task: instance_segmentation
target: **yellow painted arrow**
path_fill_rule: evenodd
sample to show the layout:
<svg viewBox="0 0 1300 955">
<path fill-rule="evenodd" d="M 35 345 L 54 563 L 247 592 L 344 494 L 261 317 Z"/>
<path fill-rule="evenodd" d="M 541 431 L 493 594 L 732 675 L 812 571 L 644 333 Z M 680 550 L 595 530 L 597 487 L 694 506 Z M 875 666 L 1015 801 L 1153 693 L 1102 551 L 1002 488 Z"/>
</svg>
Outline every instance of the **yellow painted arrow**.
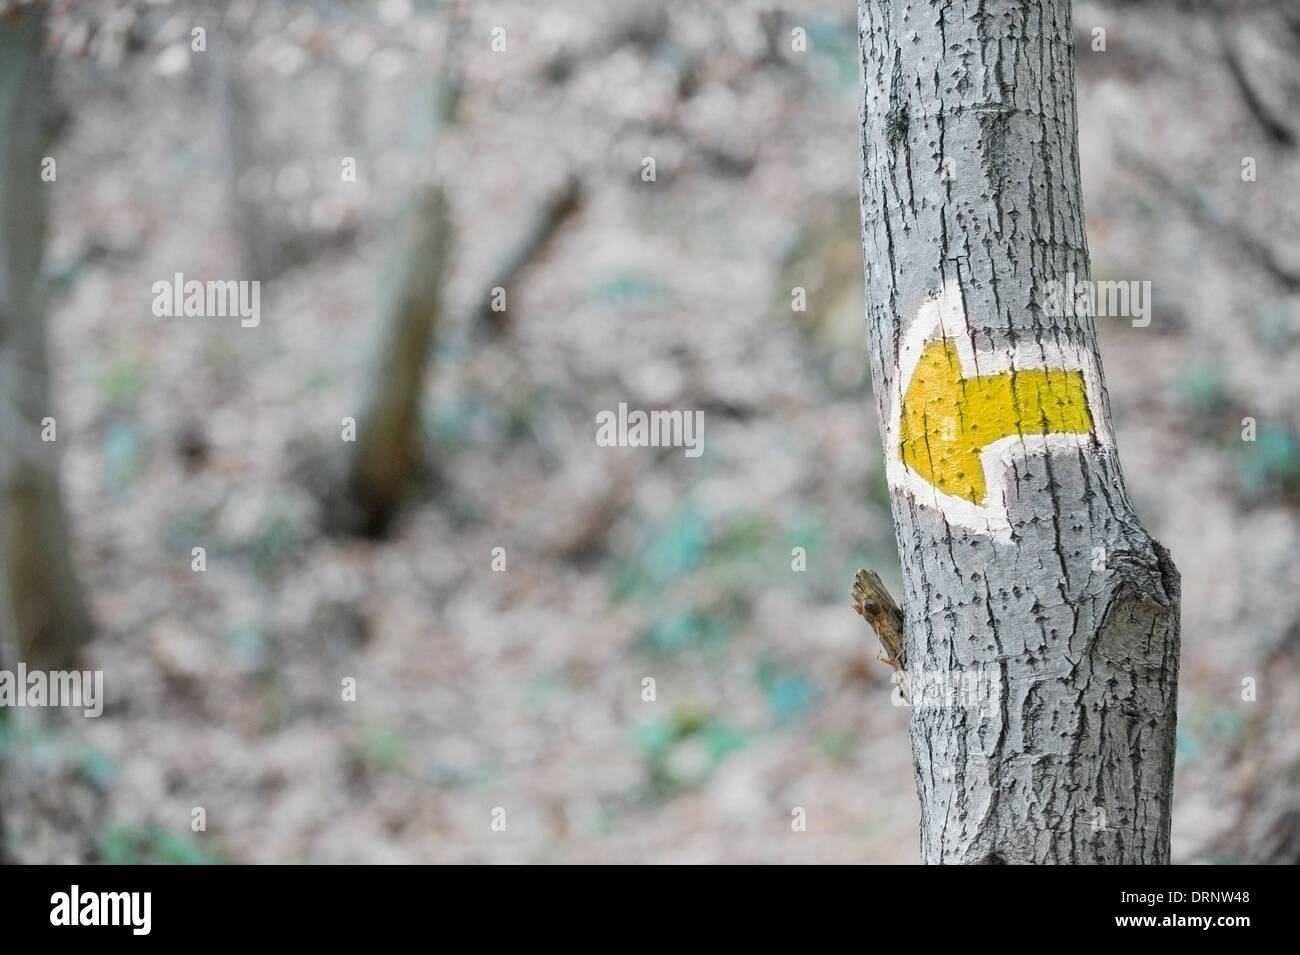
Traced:
<svg viewBox="0 0 1300 955">
<path fill-rule="evenodd" d="M 964 379 L 957 349 L 949 339 L 940 339 L 925 346 L 904 393 L 901 416 L 901 453 L 904 463 L 942 491 L 980 505 L 988 492 L 980 458 L 981 451 L 996 440 L 1017 435 L 1091 432 L 1093 427 L 1082 372 L 1075 370 L 1018 370 Z"/>
</svg>

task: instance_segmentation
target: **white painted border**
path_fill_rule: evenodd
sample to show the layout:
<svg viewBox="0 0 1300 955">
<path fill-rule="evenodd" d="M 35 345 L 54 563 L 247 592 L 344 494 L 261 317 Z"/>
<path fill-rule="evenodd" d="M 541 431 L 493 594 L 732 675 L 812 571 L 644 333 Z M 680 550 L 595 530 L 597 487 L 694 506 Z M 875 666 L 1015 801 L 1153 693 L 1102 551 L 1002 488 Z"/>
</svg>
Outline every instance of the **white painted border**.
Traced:
<svg viewBox="0 0 1300 955">
<path fill-rule="evenodd" d="M 1007 503 L 1007 472 L 1016 454 L 1031 455 L 1091 446 L 1094 439 L 1108 448 L 1115 444 L 1104 409 L 1099 369 L 1089 348 L 1034 342 L 976 354 L 970 340 L 959 283 L 949 279 L 938 293 L 921 305 L 913 322 L 904 330 L 900 344 L 898 373 L 892 383 L 887 431 L 884 437 L 887 481 L 892 489 L 904 488 L 916 502 L 939 509 L 948 523 L 990 536 L 999 543 L 1010 543 L 1011 534 Z M 930 341 L 947 337 L 957 350 L 963 377 L 985 376 L 1014 370 L 1049 369 L 1080 371 L 1084 379 L 1085 393 L 1095 431 L 1090 434 L 1059 433 L 1008 437 L 991 443 L 979 454 L 987 488 L 986 503 L 978 506 L 963 498 L 943 492 L 903 462 L 900 447 L 902 400 L 923 350 Z"/>
</svg>

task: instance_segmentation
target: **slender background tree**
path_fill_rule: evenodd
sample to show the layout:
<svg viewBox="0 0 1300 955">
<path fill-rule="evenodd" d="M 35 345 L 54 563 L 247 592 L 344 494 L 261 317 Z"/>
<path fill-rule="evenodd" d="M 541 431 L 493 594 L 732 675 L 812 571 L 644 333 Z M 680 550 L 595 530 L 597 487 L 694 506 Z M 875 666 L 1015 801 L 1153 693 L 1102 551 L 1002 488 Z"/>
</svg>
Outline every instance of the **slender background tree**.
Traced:
<svg viewBox="0 0 1300 955">
<path fill-rule="evenodd" d="M 928 863 L 1168 863 L 1179 647 L 1179 580 L 1170 556 L 1144 529 L 1128 503 L 1113 436 L 1091 313 L 1075 294 L 1090 273 L 1078 163 L 1071 6 L 1066 0 L 903 2 L 860 0 L 859 31 L 865 85 L 862 120 L 862 211 L 870 352 L 903 574 L 904 645 L 913 698 L 911 733 L 921 812 L 922 857 Z"/>
<path fill-rule="evenodd" d="M 52 409 L 47 354 L 45 310 L 46 291 L 42 268 L 47 218 L 46 190 L 55 186 L 41 176 L 56 122 L 48 91 L 48 64 L 42 60 L 42 8 L 35 4 L 0 17 L 0 158 L 0 564 L 7 582 L 8 602 L 0 611 L 10 617 L 18 658 L 32 665 L 67 667 L 90 630 L 73 566 L 56 459 L 57 420 Z"/>
</svg>

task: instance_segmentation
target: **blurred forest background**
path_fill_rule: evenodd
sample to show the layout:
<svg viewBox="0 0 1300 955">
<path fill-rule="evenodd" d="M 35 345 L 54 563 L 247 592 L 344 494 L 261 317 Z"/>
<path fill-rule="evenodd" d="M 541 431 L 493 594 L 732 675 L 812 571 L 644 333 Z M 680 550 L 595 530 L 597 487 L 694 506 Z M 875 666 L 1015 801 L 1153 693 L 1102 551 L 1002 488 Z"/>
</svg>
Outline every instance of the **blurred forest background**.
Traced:
<svg viewBox="0 0 1300 955">
<path fill-rule="evenodd" d="M 858 46 L 852 1 L 370 3 L 52 3 L 46 39 L 61 115 L 55 183 L 21 171 L 49 200 L 50 367 L 73 558 L 90 621 L 81 664 L 105 671 L 105 715 L 11 709 L 0 728 L 0 811 L 8 856 L 22 862 L 915 862 L 919 839 L 906 716 L 847 593 L 857 567 L 878 567 L 897 593 L 898 570 L 865 347 L 858 203 Z M 1094 278 L 1151 281 L 1152 324 L 1098 320 L 1111 403 L 1132 503 L 1183 573 L 1183 639 L 1173 857 L 1179 862 L 1300 861 L 1300 233 L 1300 16 L 1292 3 L 1116 2 L 1075 4 L 1080 140 Z M 595 446 L 595 413 L 619 405 L 704 410 L 704 453 Z M 153 317 L 151 285 L 180 271 L 189 279 L 261 279 L 261 321 Z M 416 387 L 411 433 L 396 430 L 397 472 L 360 481 L 340 421 L 366 417 L 400 386 Z M 487 307 L 493 286 L 508 291 L 505 313 Z M 807 832 L 791 831 L 792 808 L 807 809 Z M 193 547 L 206 548 L 207 571 L 191 570 Z M 791 309 L 793 287 L 807 289 L 807 311 Z M 507 831 L 491 830 L 493 808 L 507 810 Z"/>
</svg>

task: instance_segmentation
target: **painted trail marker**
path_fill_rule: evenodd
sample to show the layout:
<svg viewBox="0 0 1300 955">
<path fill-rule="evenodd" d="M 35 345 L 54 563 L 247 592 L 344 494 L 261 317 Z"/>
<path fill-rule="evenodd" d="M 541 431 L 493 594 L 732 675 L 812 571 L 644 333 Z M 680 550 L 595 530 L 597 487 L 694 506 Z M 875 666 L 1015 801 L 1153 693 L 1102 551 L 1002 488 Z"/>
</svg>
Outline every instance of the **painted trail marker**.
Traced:
<svg viewBox="0 0 1300 955">
<path fill-rule="evenodd" d="M 957 283 L 947 282 L 938 294 L 923 304 L 900 342 L 899 373 L 892 381 L 890 431 L 884 438 L 889 485 L 906 489 L 917 502 L 940 509 L 947 521 L 1008 542 L 1011 538 L 1005 473 L 1016 457 L 1113 444 L 1113 438 L 1099 413 L 1100 377 L 1091 354 L 1077 347 L 1037 342 L 976 353 L 973 348 Z"/>
<path fill-rule="evenodd" d="M 980 456 L 982 448 L 1002 439 L 1027 433 L 1088 433 L 1093 429 L 1081 370 L 1014 370 L 970 378 L 964 377 L 956 345 L 945 339 L 928 343 L 914 369 L 902 401 L 901 454 L 907 466 L 946 493 L 962 497 L 979 506 L 986 500 L 987 488 Z"/>
</svg>

